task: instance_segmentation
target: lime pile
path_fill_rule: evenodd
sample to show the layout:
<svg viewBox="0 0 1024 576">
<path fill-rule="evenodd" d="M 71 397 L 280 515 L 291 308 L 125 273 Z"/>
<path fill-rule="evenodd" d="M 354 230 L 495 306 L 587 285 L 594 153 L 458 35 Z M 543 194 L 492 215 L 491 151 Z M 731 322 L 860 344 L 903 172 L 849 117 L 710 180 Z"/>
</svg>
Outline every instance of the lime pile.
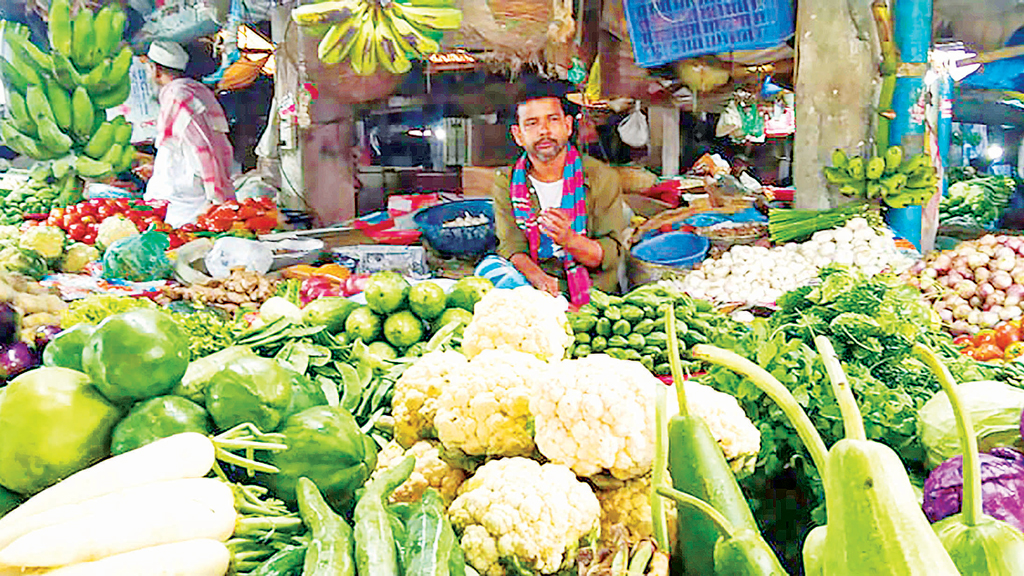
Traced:
<svg viewBox="0 0 1024 576">
<path fill-rule="evenodd" d="M 456 282 L 448 294 L 437 282 L 427 281 L 412 284 L 397 272 L 384 271 L 372 274 L 364 291 L 367 304 L 352 311 L 345 320 L 345 333 L 350 340 L 360 339 L 382 357 L 396 357 L 400 355 L 418 355 L 422 353 L 423 345 L 437 330 L 453 322 L 461 323 L 455 333 L 459 335 L 472 318 L 473 307 L 493 285 L 487 278 L 474 276 L 466 277 Z"/>
</svg>

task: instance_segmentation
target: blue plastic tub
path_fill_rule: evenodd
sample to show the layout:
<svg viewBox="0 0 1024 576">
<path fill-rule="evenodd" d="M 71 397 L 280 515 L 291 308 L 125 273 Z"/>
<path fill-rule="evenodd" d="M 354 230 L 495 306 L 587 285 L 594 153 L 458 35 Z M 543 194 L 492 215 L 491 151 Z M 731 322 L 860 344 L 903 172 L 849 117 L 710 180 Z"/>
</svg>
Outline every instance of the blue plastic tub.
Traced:
<svg viewBox="0 0 1024 576">
<path fill-rule="evenodd" d="M 632 0 L 624 3 L 627 22 L 636 62 L 640 67 L 654 67 L 688 57 L 740 50 L 751 50 L 773 47 L 793 36 L 795 25 L 793 0 Z"/>
<path fill-rule="evenodd" d="M 490 198 L 449 202 L 422 209 L 413 216 L 413 220 L 432 248 L 444 254 L 454 256 L 472 256 L 486 253 L 494 249 L 497 243 L 495 229 L 493 202 Z M 486 216 L 488 220 L 486 224 L 445 228 L 443 224 L 466 214 L 473 216 Z"/>
<path fill-rule="evenodd" d="M 694 234 L 682 232 L 669 232 L 641 242 L 633 248 L 632 254 L 636 259 L 653 264 L 676 268 L 690 268 L 704 260 L 709 249 L 710 244 L 708 239 Z"/>
<path fill-rule="evenodd" d="M 701 228 L 711 226 L 728 220 L 728 218 L 722 215 L 709 213 L 698 213 L 684 220 L 683 223 L 688 226 L 691 226 L 695 228 Z"/>
</svg>

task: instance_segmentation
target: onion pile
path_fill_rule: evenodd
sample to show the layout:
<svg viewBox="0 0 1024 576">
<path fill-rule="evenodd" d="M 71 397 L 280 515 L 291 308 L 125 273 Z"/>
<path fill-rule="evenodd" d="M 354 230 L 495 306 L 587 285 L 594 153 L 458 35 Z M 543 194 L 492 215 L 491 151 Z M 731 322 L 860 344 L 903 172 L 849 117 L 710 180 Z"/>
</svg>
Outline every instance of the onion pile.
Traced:
<svg viewBox="0 0 1024 576">
<path fill-rule="evenodd" d="M 843 227 L 817 232 L 805 243 L 789 243 L 769 249 L 755 246 L 735 245 L 716 260 L 705 260 L 700 268 L 689 273 L 681 280 L 675 281 L 679 288 L 694 297 L 713 301 L 754 305 L 772 303 L 785 292 L 807 284 L 815 278 L 821 268 L 834 263 L 850 265 L 870 276 L 886 271 L 902 272 L 915 263 L 897 249 L 890 230 L 877 231 L 863 218 L 852 218 Z"/>
<path fill-rule="evenodd" d="M 921 278 L 920 285 L 926 293 L 935 297 L 933 308 L 954 335 L 975 333 L 984 328 L 991 328 L 1000 322 L 1020 318 L 1024 312 L 1024 237 L 989 234 L 977 240 L 962 242 L 955 249 L 932 254 L 909 270 Z"/>
</svg>

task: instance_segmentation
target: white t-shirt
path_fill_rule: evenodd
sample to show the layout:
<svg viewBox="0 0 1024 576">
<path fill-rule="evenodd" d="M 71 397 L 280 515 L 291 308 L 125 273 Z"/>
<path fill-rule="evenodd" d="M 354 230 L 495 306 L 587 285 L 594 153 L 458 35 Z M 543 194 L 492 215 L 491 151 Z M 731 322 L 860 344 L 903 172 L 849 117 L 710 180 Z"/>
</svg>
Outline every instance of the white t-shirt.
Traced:
<svg viewBox="0 0 1024 576">
<path fill-rule="evenodd" d="M 538 180 L 531 176 L 529 176 L 532 186 L 537 194 L 541 209 L 554 208 L 560 207 L 563 193 L 563 180 L 560 179 L 554 182 L 543 182 Z"/>
<path fill-rule="evenodd" d="M 530 181 L 537 195 L 541 209 L 553 208 L 557 208 L 561 207 L 563 191 L 563 178 L 553 182 L 542 182 L 529 175 Z M 554 257 L 562 257 L 564 254 L 564 249 L 557 245 L 554 248 Z"/>
</svg>

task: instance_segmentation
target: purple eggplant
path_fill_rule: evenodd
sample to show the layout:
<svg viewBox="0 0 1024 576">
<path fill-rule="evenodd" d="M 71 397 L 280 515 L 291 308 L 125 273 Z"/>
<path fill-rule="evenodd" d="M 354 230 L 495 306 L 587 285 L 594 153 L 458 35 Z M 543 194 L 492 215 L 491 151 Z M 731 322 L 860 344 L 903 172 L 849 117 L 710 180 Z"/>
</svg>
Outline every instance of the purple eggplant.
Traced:
<svg viewBox="0 0 1024 576">
<path fill-rule="evenodd" d="M 19 341 L 11 344 L 6 344 L 0 348 L 0 374 L 5 378 L 12 378 L 38 365 L 39 364 L 38 357 L 30 345 L 24 342 Z"/>
<path fill-rule="evenodd" d="M 8 302 L 0 302 L 0 344 L 11 344 L 18 340 L 20 328 L 20 316 L 17 310 Z"/>
<path fill-rule="evenodd" d="M 36 351 L 42 351 L 47 344 L 58 334 L 62 331 L 62 327 L 55 325 L 44 325 L 36 328 L 33 335 L 33 343 Z"/>
</svg>

